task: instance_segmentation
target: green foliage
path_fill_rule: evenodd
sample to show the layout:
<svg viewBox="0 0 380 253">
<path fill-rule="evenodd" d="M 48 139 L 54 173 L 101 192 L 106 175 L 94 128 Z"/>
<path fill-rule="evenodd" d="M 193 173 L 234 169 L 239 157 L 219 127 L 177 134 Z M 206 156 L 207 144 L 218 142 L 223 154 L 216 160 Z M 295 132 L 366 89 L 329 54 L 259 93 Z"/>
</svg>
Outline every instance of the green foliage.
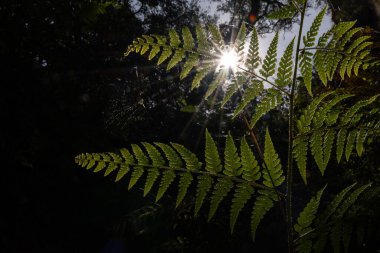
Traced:
<svg viewBox="0 0 380 253">
<path fill-rule="evenodd" d="M 267 94 L 266 95 L 260 102 L 255 109 L 256 109 L 252 116 L 252 118 L 250 123 L 250 127 L 253 128 L 261 117 L 263 116 L 271 110 L 277 107 L 282 101 L 282 97 L 280 92 L 275 89 L 272 88 L 267 90 Z"/>
<path fill-rule="evenodd" d="M 294 41 L 294 37 L 293 39 L 289 44 L 285 51 L 285 52 L 280 61 L 279 66 L 277 72 L 277 79 L 275 80 L 276 84 L 283 87 L 288 85 L 292 83 L 293 65 L 294 65 L 292 57 L 293 55 Z"/>
<path fill-rule="evenodd" d="M 353 96 L 347 94 L 337 95 L 327 101 L 322 106 L 321 104 L 329 96 L 335 93 L 329 92 L 322 95 L 311 102 L 304 111 L 297 122 L 300 133 L 295 139 L 293 145 L 294 156 L 300 173 L 306 184 L 306 173 L 308 149 L 307 142 L 309 142 L 311 153 L 322 175 L 323 175 L 328 165 L 334 146 L 336 146 L 336 158 L 339 163 L 344 152 L 347 162 L 351 156 L 352 152 L 355 148 L 360 157 L 363 153 L 363 144 L 366 140 L 368 132 L 366 129 L 371 116 L 368 118 L 363 114 L 364 110 L 377 100 L 378 94 L 368 99 L 359 101 L 347 109 L 342 105 L 343 101 Z M 371 131 L 377 131 L 374 127 Z"/>
<path fill-rule="evenodd" d="M 272 19 L 287 19 L 291 18 L 297 13 L 297 9 L 296 8 L 293 4 L 288 4 L 290 5 L 286 5 L 277 10 L 272 12 L 267 15 L 267 18 Z"/>
<path fill-rule="evenodd" d="M 265 58 L 264 59 L 263 63 L 262 68 L 260 71 L 260 74 L 265 78 L 267 78 L 273 76 L 275 73 L 276 64 L 277 60 L 277 50 L 278 40 L 279 36 L 277 31 L 270 45 Z"/>
<path fill-rule="evenodd" d="M 241 139 L 239 152 L 234 142 L 233 137 L 229 134 L 226 140 L 224 155 L 224 166 L 222 166 L 216 145 L 209 132 L 206 130 L 205 164 L 203 168 L 196 155 L 182 145 L 174 143 L 167 144 L 161 143 L 141 143 L 146 152 L 138 145 L 132 144 L 132 152 L 124 148 L 120 150 L 120 155 L 116 153 L 106 153 L 82 154 L 76 157 L 76 163 L 87 169 L 94 168 L 94 172 L 104 170 L 111 170 L 104 175 L 109 176 L 116 172 L 119 181 L 119 171 L 123 171 L 125 176 L 131 167 L 132 170 L 129 188 L 137 183 L 145 171 L 147 172 L 144 189 L 144 197 L 150 192 L 157 181 L 160 180 L 156 197 L 156 202 L 162 198 L 174 181 L 178 178 L 178 194 L 175 206 L 179 206 L 187 194 L 192 182 L 196 180 L 195 208 L 193 213 L 198 214 L 208 194 L 210 199 L 209 220 L 214 216 L 220 204 L 233 189 L 233 193 L 230 211 L 230 223 L 232 232 L 239 214 L 253 194 L 255 186 L 259 189 L 252 217 L 252 223 L 255 228 L 253 232 L 255 233 L 258 224 L 277 198 L 273 188 L 272 178 L 275 186 L 279 186 L 284 180 L 278 158 L 268 132 L 266 137 L 264 154 L 269 173 L 262 171 L 254 155 L 245 138 Z M 258 183 L 261 179 L 261 173 L 263 173 L 263 179 L 262 184 Z"/>
</svg>

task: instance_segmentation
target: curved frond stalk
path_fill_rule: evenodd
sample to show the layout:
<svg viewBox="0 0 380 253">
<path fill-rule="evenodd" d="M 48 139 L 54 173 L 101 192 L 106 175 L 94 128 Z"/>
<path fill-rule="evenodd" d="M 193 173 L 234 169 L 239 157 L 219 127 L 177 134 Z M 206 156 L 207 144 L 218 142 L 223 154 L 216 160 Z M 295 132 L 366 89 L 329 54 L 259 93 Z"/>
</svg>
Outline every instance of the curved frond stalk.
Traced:
<svg viewBox="0 0 380 253">
<path fill-rule="evenodd" d="M 284 54 L 281 59 L 279 65 L 277 72 L 277 78 L 275 81 L 276 84 L 282 87 L 290 85 L 292 81 L 293 67 L 294 64 L 292 59 L 293 55 L 295 37 L 293 39 L 289 44 L 286 49 Z"/>
<path fill-rule="evenodd" d="M 267 78 L 273 76 L 275 73 L 277 58 L 277 51 L 278 41 L 279 35 L 277 31 L 270 45 L 265 58 L 263 62 L 262 69 L 261 68 L 259 72 L 265 78 Z"/>
<path fill-rule="evenodd" d="M 251 149 L 245 139 L 245 137 L 244 136 L 241 140 L 240 149 L 242 169 L 242 178 L 249 181 L 256 181 L 260 179 L 261 175 L 260 168 L 256 159 Z"/>
<path fill-rule="evenodd" d="M 264 160 L 267 167 L 267 170 L 263 170 L 263 180 L 264 178 L 263 184 L 269 187 L 274 188 L 282 184 L 285 180 L 285 176 L 283 175 L 283 171 L 281 167 L 281 163 L 277 153 L 276 152 L 269 133 L 268 128 L 266 131 L 265 139 L 264 156 Z"/>
<path fill-rule="evenodd" d="M 254 192 L 254 189 L 248 184 L 247 184 L 241 183 L 243 184 L 238 184 L 235 188 L 235 192 L 232 201 L 230 215 L 230 225 L 231 233 L 233 232 L 235 225 L 237 219 L 241 211 L 249 199 L 250 199 Z"/>
<path fill-rule="evenodd" d="M 237 152 L 237 148 L 236 147 L 233 139 L 230 133 L 229 132 L 226 141 L 224 155 L 224 168 L 223 173 L 228 176 L 238 176 L 242 173 L 240 158 Z"/>
</svg>

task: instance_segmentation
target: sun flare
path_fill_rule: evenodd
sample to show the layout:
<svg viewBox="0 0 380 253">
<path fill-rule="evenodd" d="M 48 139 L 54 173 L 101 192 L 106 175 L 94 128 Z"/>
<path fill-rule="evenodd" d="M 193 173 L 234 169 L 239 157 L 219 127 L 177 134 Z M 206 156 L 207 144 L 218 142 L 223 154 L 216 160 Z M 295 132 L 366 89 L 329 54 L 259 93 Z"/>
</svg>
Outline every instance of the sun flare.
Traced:
<svg viewBox="0 0 380 253">
<path fill-rule="evenodd" d="M 239 61 L 237 53 L 233 50 L 229 50 L 222 53 L 219 63 L 219 67 L 221 68 L 228 69 L 236 70 Z"/>
</svg>

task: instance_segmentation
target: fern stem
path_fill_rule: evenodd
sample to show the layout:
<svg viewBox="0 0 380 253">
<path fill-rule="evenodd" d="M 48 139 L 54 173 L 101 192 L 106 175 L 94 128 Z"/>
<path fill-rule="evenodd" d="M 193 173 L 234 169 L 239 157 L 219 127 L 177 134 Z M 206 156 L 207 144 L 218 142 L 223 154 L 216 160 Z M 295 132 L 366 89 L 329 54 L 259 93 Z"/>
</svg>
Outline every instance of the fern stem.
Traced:
<svg viewBox="0 0 380 253">
<path fill-rule="evenodd" d="M 291 253 L 293 252 L 293 228 L 292 205 L 292 197 L 293 175 L 293 144 L 294 136 L 293 138 L 294 124 L 294 97 L 296 85 L 299 56 L 299 52 L 301 44 L 301 40 L 303 27 L 307 4 L 307 0 L 305 0 L 304 3 L 303 9 L 301 13 L 301 21 L 298 34 L 296 55 L 295 58 L 295 64 L 290 96 L 289 115 L 289 125 L 288 148 L 288 160 L 287 181 L 286 214 L 287 222 L 288 252 Z"/>
<path fill-rule="evenodd" d="M 236 68 L 238 68 L 243 71 L 261 80 L 266 82 L 280 91 L 284 93 L 288 96 L 290 97 L 291 94 L 284 89 L 279 86 L 276 84 L 268 80 L 267 79 L 260 76 L 251 71 L 246 69 L 239 66 Z"/>
</svg>

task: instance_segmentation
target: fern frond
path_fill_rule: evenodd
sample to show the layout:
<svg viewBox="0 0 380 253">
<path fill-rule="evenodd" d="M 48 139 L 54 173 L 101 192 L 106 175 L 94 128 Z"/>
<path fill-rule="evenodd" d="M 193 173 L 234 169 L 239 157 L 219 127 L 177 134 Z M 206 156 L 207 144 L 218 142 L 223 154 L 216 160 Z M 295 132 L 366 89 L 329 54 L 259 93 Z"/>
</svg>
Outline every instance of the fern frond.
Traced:
<svg viewBox="0 0 380 253">
<path fill-rule="evenodd" d="M 205 169 L 210 172 L 215 173 L 222 171 L 222 166 L 217 147 L 212 137 L 206 128 L 206 135 L 205 154 L 205 159 L 206 165 Z"/>
<path fill-rule="evenodd" d="M 196 216 L 201 208 L 204 201 L 214 182 L 212 178 L 210 176 L 206 175 L 199 175 L 198 178 L 198 182 L 197 186 L 195 204 L 194 215 Z"/>
<path fill-rule="evenodd" d="M 170 45 L 173 47 L 178 47 L 181 43 L 181 42 L 180 38 L 178 34 L 174 29 L 170 29 L 169 31 Z"/>
<path fill-rule="evenodd" d="M 183 48 L 189 50 L 193 49 L 194 47 L 195 46 L 193 37 L 188 27 L 186 27 L 182 28 Z"/>
<path fill-rule="evenodd" d="M 221 52 L 224 49 L 225 45 L 224 41 L 219 29 L 216 25 L 212 24 L 210 24 L 209 26 L 208 24 L 208 29 L 211 35 L 211 39 L 214 45 L 215 44 L 217 46 L 217 50 L 218 48 Z"/>
<path fill-rule="evenodd" d="M 256 159 L 251 149 L 246 141 L 245 137 L 244 136 L 241 140 L 240 149 L 242 169 L 242 178 L 249 181 L 256 181 L 260 179 L 261 175 L 260 168 Z"/>
<path fill-rule="evenodd" d="M 305 133 L 309 131 L 310 130 L 310 126 L 314 117 L 316 111 L 319 106 L 320 103 L 328 96 L 334 93 L 333 91 L 329 92 L 324 93 L 317 98 L 314 98 L 312 101 L 303 112 L 303 113 L 297 121 L 297 126 L 299 130 L 301 133 Z"/>
<path fill-rule="evenodd" d="M 251 84 L 244 90 L 244 93 L 242 99 L 236 108 L 233 114 L 234 119 L 237 115 L 238 115 L 247 107 L 249 103 L 255 99 L 264 89 L 264 86 L 262 81 L 256 80 L 252 80 Z"/>
<path fill-rule="evenodd" d="M 258 34 L 256 29 L 255 26 L 252 30 L 250 39 L 250 43 L 248 51 L 247 60 L 246 62 L 249 70 L 253 71 L 259 67 L 260 62 L 259 49 L 259 45 Z"/>
<path fill-rule="evenodd" d="M 353 129 L 355 130 L 350 131 L 347 137 L 346 147 L 345 148 L 345 155 L 346 161 L 349 161 L 349 159 L 351 155 L 352 151 L 354 147 L 355 140 L 356 138 L 357 130 Z"/>
<path fill-rule="evenodd" d="M 180 155 L 185 162 L 186 164 L 186 168 L 189 170 L 199 170 L 202 164 L 198 159 L 197 156 L 182 145 L 174 143 L 170 143 L 173 147 Z"/>
<path fill-rule="evenodd" d="M 277 51 L 278 39 L 279 35 L 277 31 L 270 45 L 265 58 L 263 62 L 262 69 L 260 69 L 260 74 L 265 78 L 267 78 L 273 76 L 275 73 L 277 58 Z"/>
<path fill-rule="evenodd" d="M 233 139 L 230 133 L 229 132 L 226 141 L 224 155 L 224 168 L 223 173 L 228 176 L 238 176 L 242 173 L 241 166 L 240 158 L 237 152 L 237 148 L 236 147 Z"/>
<path fill-rule="evenodd" d="M 293 151 L 295 160 L 296 160 L 299 171 L 300 174 L 305 184 L 307 184 L 306 170 L 307 164 L 307 158 L 308 144 L 308 140 L 309 139 L 304 136 L 303 136 L 296 138 L 293 143 Z"/>
<path fill-rule="evenodd" d="M 190 172 L 186 172 L 180 175 L 179 185 L 179 189 L 177 198 L 176 203 L 176 207 L 180 206 L 179 205 L 183 200 L 187 193 L 187 191 L 193 179 L 193 177 L 191 173 Z"/>
<path fill-rule="evenodd" d="M 238 184 L 235 188 L 235 192 L 232 201 L 230 213 L 230 226 L 231 232 L 233 232 L 235 225 L 237 219 L 241 211 L 249 199 L 250 199 L 254 192 L 254 190 L 250 185 L 246 183 L 241 183 L 243 184 Z"/>
<path fill-rule="evenodd" d="M 291 4 L 283 6 L 279 9 L 269 13 L 266 17 L 269 19 L 287 19 L 291 18 L 297 13 L 297 9 L 296 8 L 293 4 Z"/>
<path fill-rule="evenodd" d="M 274 89 L 270 88 L 269 90 L 268 88 L 268 92 L 264 98 L 259 102 L 253 115 L 250 124 L 250 128 L 253 128 L 256 124 L 259 119 L 271 110 L 277 107 L 282 101 L 282 97 L 280 92 Z"/>
<path fill-rule="evenodd" d="M 156 167 L 162 166 L 166 163 L 165 162 L 158 150 L 151 144 L 149 143 L 142 143 L 148 153 L 149 156 L 152 162 L 152 165 Z M 159 170 L 156 168 L 149 168 L 144 189 L 144 197 L 149 193 L 160 174 Z"/>
<path fill-rule="evenodd" d="M 217 183 L 215 184 L 211 198 L 210 203 L 210 208 L 208 218 L 210 221 L 215 214 L 215 213 L 218 207 L 221 202 L 227 195 L 233 187 L 234 185 L 232 181 L 230 179 L 226 178 L 219 178 Z"/>
<path fill-rule="evenodd" d="M 156 145 L 162 150 L 166 157 L 169 162 L 169 167 L 174 168 L 182 168 L 183 164 L 183 163 L 180 157 L 174 149 L 170 146 L 166 144 L 162 143 L 153 143 Z"/>
<path fill-rule="evenodd" d="M 292 57 L 293 56 L 294 42 L 295 38 L 293 38 L 293 39 L 289 44 L 286 49 L 284 54 L 281 59 L 279 65 L 277 72 L 277 79 L 275 80 L 276 84 L 283 87 L 288 85 L 290 84 L 292 80 L 293 66 L 294 65 Z"/>
<path fill-rule="evenodd" d="M 304 51 L 300 56 L 300 68 L 302 76 L 304 80 L 305 86 L 307 90 L 311 97 L 313 95 L 312 92 L 311 84 L 312 78 L 312 69 L 313 67 L 312 62 L 312 58 L 313 54 L 312 53 L 308 51 Z"/>
<path fill-rule="evenodd" d="M 323 169 L 322 176 L 324 173 L 324 171 L 327 167 L 328 162 L 329 162 L 335 138 L 335 131 L 331 129 L 329 129 L 325 134 L 324 138 L 323 149 Z"/>
<path fill-rule="evenodd" d="M 198 65 L 199 63 L 199 56 L 195 54 L 191 54 L 188 58 L 183 67 L 180 76 L 180 80 L 182 80 L 188 76 L 192 69 Z"/>
<path fill-rule="evenodd" d="M 323 132 L 319 131 L 313 133 L 310 138 L 310 149 L 316 163 L 318 167 L 322 174 L 323 176 L 324 172 L 325 168 L 324 168 L 323 149 Z"/>
<path fill-rule="evenodd" d="M 326 186 L 319 191 L 318 192 L 315 197 L 312 197 L 301 213 L 299 215 L 297 219 L 297 222 L 294 226 L 295 231 L 299 234 L 302 234 L 309 231 L 313 222 L 316 217 L 317 212 L 322 194 L 326 187 Z"/>
<path fill-rule="evenodd" d="M 269 133 L 268 128 L 266 131 L 265 139 L 264 156 L 264 160 L 267 167 L 267 169 L 263 170 L 263 184 L 269 187 L 274 188 L 280 185 L 284 182 L 285 178 L 281 167 L 281 163 L 277 153 L 276 152 Z"/>
<path fill-rule="evenodd" d="M 176 174 L 171 170 L 166 170 L 165 172 L 164 170 L 162 177 L 159 187 L 156 197 L 156 202 L 158 202 L 163 196 L 169 187 L 175 179 L 176 178 Z"/>
<path fill-rule="evenodd" d="M 320 28 L 322 22 L 326 12 L 327 8 L 327 6 L 325 6 L 317 15 L 314 20 L 309 30 L 306 35 L 306 36 L 303 37 L 303 40 L 305 47 L 313 47 Z"/>
<path fill-rule="evenodd" d="M 261 221 L 264 217 L 267 212 L 274 206 L 274 204 L 271 192 L 264 190 L 259 190 L 260 195 L 257 197 L 255 202 L 253 208 L 251 216 L 251 231 L 253 240 L 255 240 L 257 228 Z"/>
<path fill-rule="evenodd" d="M 199 86 L 201 82 L 210 72 L 212 68 L 211 64 L 210 66 L 206 66 L 199 70 L 197 72 L 192 82 L 191 86 L 191 90 L 195 89 L 195 88 L 199 87 Z"/>
<path fill-rule="evenodd" d="M 363 155 L 362 154 L 364 149 L 364 143 L 366 139 L 367 135 L 367 131 L 360 129 L 357 134 L 356 143 L 356 150 L 359 157 Z"/>
<path fill-rule="evenodd" d="M 343 155 L 344 148 L 345 146 L 345 142 L 347 134 L 347 129 L 345 128 L 341 128 L 343 129 L 340 129 L 337 135 L 337 159 L 338 163 L 340 163 L 342 155 Z"/>
<path fill-rule="evenodd" d="M 348 111 L 346 112 L 344 117 L 341 119 L 341 123 L 342 125 L 346 125 L 350 123 L 359 110 L 371 104 L 376 101 L 376 100 L 380 95 L 380 94 L 373 96 L 370 98 L 366 100 L 362 100 L 358 102 L 354 105 L 350 107 Z"/>
<path fill-rule="evenodd" d="M 197 46 L 197 48 L 198 52 L 203 53 L 208 52 L 210 48 L 208 43 L 207 36 L 206 32 L 202 26 L 198 24 L 196 27 Z"/>
</svg>

